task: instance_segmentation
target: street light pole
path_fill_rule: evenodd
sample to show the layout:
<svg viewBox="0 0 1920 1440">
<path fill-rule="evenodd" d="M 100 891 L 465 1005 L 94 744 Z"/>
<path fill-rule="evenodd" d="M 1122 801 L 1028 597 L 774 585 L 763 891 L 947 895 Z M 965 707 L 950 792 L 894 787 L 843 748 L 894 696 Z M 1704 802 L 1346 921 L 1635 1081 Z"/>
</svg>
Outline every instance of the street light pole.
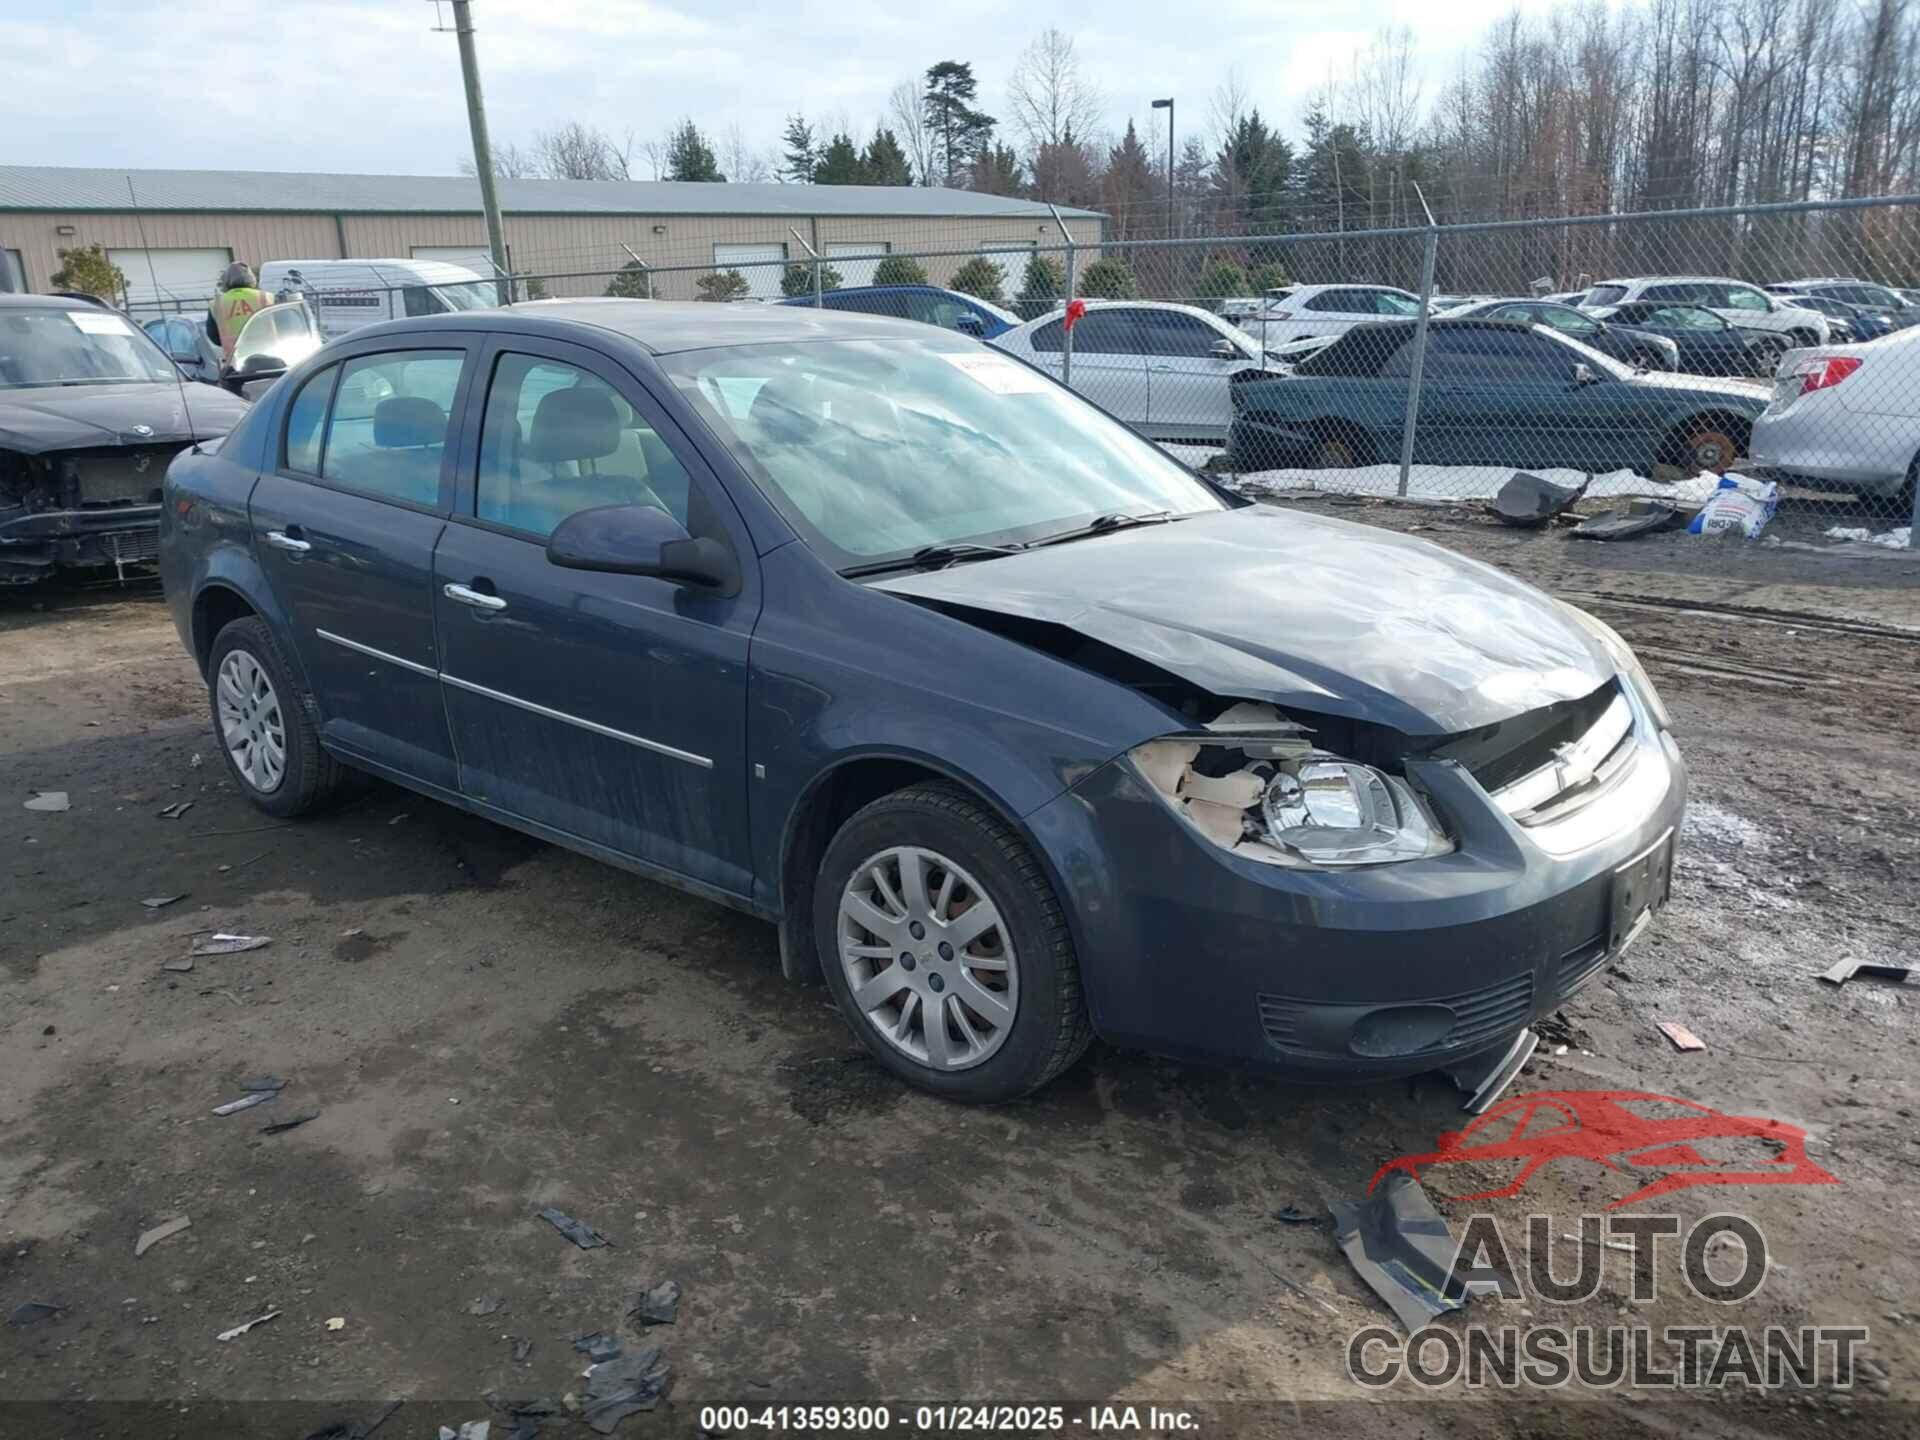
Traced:
<svg viewBox="0 0 1920 1440">
<path fill-rule="evenodd" d="M 492 264 L 497 276 L 506 277 L 510 274 L 498 199 L 469 5 L 469 0 L 451 0 L 455 30 L 461 62 L 475 166 L 487 226 Z M 510 297 L 512 281 L 505 279 L 496 282 L 504 298 Z"/>
<path fill-rule="evenodd" d="M 1174 130 L 1175 102 L 1172 97 L 1152 100 L 1150 107 L 1156 109 L 1165 108 L 1168 113 L 1167 174 L 1169 214 L 1168 219 L 1168 233 L 1170 237 L 1174 232 L 1175 206 Z"/>
</svg>

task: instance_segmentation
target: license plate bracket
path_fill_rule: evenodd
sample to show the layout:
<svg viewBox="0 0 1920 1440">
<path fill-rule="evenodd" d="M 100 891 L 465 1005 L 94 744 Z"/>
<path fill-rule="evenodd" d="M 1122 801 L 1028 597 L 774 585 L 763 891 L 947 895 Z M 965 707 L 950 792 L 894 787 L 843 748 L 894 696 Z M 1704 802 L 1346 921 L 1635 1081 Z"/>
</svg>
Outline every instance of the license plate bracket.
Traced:
<svg viewBox="0 0 1920 1440">
<path fill-rule="evenodd" d="M 1662 907 L 1670 896 L 1674 850 L 1674 833 L 1670 828 L 1647 849 L 1614 869 L 1611 888 L 1608 951 L 1617 952 L 1630 940 L 1645 918 Z"/>
</svg>

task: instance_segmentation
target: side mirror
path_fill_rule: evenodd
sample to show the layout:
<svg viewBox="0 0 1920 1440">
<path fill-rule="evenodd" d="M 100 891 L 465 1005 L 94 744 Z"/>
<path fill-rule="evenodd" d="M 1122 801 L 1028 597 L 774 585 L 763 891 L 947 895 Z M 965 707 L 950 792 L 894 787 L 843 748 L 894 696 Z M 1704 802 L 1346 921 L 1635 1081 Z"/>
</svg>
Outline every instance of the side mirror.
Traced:
<svg viewBox="0 0 1920 1440">
<path fill-rule="evenodd" d="M 559 524 L 548 539 L 547 558 L 555 566 L 593 572 L 649 576 L 726 595 L 738 594 L 741 578 L 737 561 L 728 546 L 710 538 L 693 539 L 669 513 L 650 505 L 611 505 L 575 512 Z"/>
<path fill-rule="evenodd" d="M 1574 386 L 1579 387 L 1596 383 L 1597 377 L 1589 365 L 1584 362 L 1575 362 L 1572 366 L 1572 377 Z"/>
<path fill-rule="evenodd" d="M 276 356 L 258 353 L 249 357 L 240 369 L 223 369 L 218 383 L 235 395 L 245 397 L 246 386 L 277 380 L 286 373 L 288 366 Z"/>
<path fill-rule="evenodd" d="M 982 336 L 984 332 L 984 325 L 980 317 L 970 312 L 964 312 L 956 319 L 954 328 L 959 332 L 976 337 Z"/>
<path fill-rule="evenodd" d="M 1239 349 L 1229 340 L 1222 338 L 1215 341 L 1211 347 L 1209 353 L 1212 358 L 1224 360 L 1235 360 L 1243 358 Z"/>
</svg>

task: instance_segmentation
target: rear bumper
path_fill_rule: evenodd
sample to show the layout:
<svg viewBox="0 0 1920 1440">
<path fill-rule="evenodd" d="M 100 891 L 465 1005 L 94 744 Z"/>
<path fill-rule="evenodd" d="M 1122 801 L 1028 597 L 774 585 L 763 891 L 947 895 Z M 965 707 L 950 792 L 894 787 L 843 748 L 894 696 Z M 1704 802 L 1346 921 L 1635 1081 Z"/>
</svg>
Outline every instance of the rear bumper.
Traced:
<svg viewBox="0 0 1920 1440">
<path fill-rule="evenodd" d="M 1874 495 L 1893 495 L 1902 487 L 1920 447 L 1920 419 L 1852 412 L 1817 394 L 1801 398 L 1782 415 L 1762 416 L 1753 426 L 1749 446 L 1750 468 L 1776 479 L 1825 487 L 1853 488 Z"/>
<path fill-rule="evenodd" d="M 150 566 L 157 560 L 160 505 L 148 504 L 95 509 L 0 512 L 0 585 L 25 584 L 47 577 L 55 568 L 86 568 Z"/>
<path fill-rule="evenodd" d="M 1460 847 L 1447 857 L 1342 872 L 1289 870 L 1231 856 L 1186 828 L 1124 760 L 1105 767 L 1027 820 L 1064 882 L 1094 1028 L 1111 1042 L 1179 1057 L 1252 1065 L 1308 1080 L 1350 1082 L 1383 1079 L 1441 1068 L 1507 1045 L 1520 1030 L 1590 982 L 1625 945 L 1614 898 L 1625 868 L 1648 853 L 1669 858 L 1684 810 L 1687 771 L 1669 736 L 1648 733 L 1640 755 L 1645 782 L 1618 827 L 1573 854 L 1552 855 L 1495 806 L 1463 768 L 1422 764 L 1420 777 Z"/>
</svg>

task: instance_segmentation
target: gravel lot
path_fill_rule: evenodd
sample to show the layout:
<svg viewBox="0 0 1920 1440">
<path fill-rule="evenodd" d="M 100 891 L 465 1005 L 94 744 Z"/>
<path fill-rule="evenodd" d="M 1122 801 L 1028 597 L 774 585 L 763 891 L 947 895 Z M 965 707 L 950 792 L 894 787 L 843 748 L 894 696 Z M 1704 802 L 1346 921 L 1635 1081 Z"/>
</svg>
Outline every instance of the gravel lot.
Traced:
<svg viewBox="0 0 1920 1440">
<path fill-rule="evenodd" d="M 240 798 L 211 747 L 204 693 L 153 591 L 0 594 L 0 1312 L 40 1299 L 60 1313 L 0 1332 L 1 1435 L 289 1435 L 407 1401 L 378 1434 L 404 1440 L 491 1416 L 485 1394 L 559 1398 L 584 1388 L 573 1336 L 622 1331 L 625 1296 L 668 1278 L 685 1287 L 677 1324 L 652 1330 L 676 1371 L 670 1402 L 619 1434 L 694 1434 L 702 1405 L 893 1400 L 1189 1402 L 1205 1417 L 1199 1434 L 1801 1435 L 1912 1435 L 1920 1343 L 1914 987 L 1814 981 L 1837 958 L 1911 960 L 1917 933 L 1920 565 L 1664 537 L 1612 548 L 1496 529 L 1467 511 L 1332 502 L 1315 508 L 1427 534 L 1593 607 L 1635 643 L 1677 717 L 1696 786 L 1672 904 L 1631 953 L 1567 1008 L 1568 1052 L 1540 1051 L 1514 1090 L 1643 1089 L 1800 1125 L 1839 1187 L 1691 1188 L 1659 1203 L 1685 1220 L 1731 1208 L 1764 1228 L 1773 1265 L 1764 1288 L 1731 1316 L 1667 1277 L 1656 1302 L 1629 1300 L 1629 1257 L 1609 1253 L 1601 1295 L 1574 1308 L 1478 1301 L 1469 1316 L 1657 1324 L 1863 1323 L 1876 1367 L 1853 1391 L 1600 1405 L 1589 1392 L 1438 1404 L 1405 1385 L 1369 1401 L 1346 1374 L 1347 1337 L 1393 1318 L 1317 1226 L 1273 1218 L 1360 1194 L 1377 1166 L 1460 1126 L 1459 1094 L 1439 1078 L 1351 1091 L 1313 1090 L 1104 1049 L 1026 1104 L 969 1111 L 905 1091 L 866 1062 L 821 991 L 782 983 L 771 928 L 388 787 L 317 821 L 277 826 Z M 1433 1170 L 1427 1188 L 1449 1218 L 1551 1211 L 1563 1231 L 1641 1182 L 1563 1159 L 1516 1199 L 1451 1205 L 1486 1183 L 1459 1166 Z M 272 936 L 267 948 L 164 969 L 214 930 Z M 288 1080 L 274 1103 L 222 1118 L 209 1112 L 263 1072 Z M 551 1205 L 606 1233 L 610 1247 L 577 1250 L 534 1213 Z M 180 1214 L 192 1225 L 136 1259 L 135 1237 Z M 1682 1020 L 1708 1048 L 1677 1054 L 1652 1025 Z M 23 808 L 38 790 L 68 791 L 65 813 Z M 219 1333 L 272 1310 L 277 1319 L 223 1344 Z M 314 1111 L 310 1124 L 271 1136 L 261 1126 Z"/>
</svg>

